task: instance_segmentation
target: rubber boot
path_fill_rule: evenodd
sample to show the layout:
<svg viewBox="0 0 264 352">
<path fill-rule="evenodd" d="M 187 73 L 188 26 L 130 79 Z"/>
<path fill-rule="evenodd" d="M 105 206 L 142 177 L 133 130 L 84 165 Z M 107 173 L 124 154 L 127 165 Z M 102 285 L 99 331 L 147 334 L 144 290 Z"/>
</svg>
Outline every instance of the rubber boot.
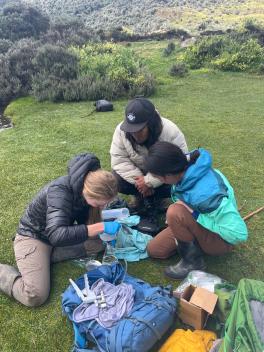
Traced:
<svg viewBox="0 0 264 352">
<path fill-rule="evenodd" d="M 184 279 L 188 274 L 192 270 L 204 270 L 206 266 L 203 257 L 203 252 L 200 247 L 197 241 L 192 241 L 188 242 L 178 241 L 178 249 L 177 247 L 179 253 L 182 258 L 178 264 L 170 266 L 165 269 L 165 275 L 170 277 L 170 278 L 178 280 L 179 279 Z"/>
<path fill-rule="evenodd" d="M 15 267 L 8 265 L 4 264 L 0 264 L 0 292 L 1 292 L 11 297 L 12 297 L 12 288 L 14 283 L 17 278 L 21 276 L 17 269 Z"/>
<path fill-rule="evenodd" d="M 86 251 L 84 243 L 80 243 L 80 244 L 70 246 L 58 247 L 54 247 L 54 248 L 51 255 L 51 263 L 56 263 L 66 261 L 66 260 L 77 259 L 87 256 L 87 251 Z"/>
</svg>

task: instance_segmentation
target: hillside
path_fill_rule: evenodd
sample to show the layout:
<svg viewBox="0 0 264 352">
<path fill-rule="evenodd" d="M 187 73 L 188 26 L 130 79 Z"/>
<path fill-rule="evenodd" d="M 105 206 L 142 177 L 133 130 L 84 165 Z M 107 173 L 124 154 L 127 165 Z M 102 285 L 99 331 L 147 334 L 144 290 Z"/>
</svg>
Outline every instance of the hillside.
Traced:
<svg viewBox="0 0 264 352">
<path fill-rule="evenodd" d="M 264 2 L 261 0 L 130 0 L 118 0 L 114 1 L 108 0 L 20 0 L 26 3 L 37 6 L 47 13 L 53 18 L 63 15 L 83 19 L 88 27 L 99 29 L 106 29 L 121 26 L 125 27 L 130 31 L 138 33 L 145 33 L 172 28 L 181 28 L 193 33 L 203 30 L 211 30 L 224 29 L 238 27 L 248 19 L 255 19 L 264 24 Z"/>
</svg>

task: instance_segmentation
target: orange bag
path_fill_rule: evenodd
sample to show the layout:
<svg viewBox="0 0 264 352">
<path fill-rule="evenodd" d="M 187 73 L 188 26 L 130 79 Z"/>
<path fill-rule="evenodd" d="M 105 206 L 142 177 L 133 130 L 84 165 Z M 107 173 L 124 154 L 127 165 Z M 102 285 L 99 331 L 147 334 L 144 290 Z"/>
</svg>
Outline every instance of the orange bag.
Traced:
<svg viewBox="0 0 264 352">
<path fill-rule="evenodd" d="M 168 338 L 159 351 L 160 352 L 209 352 L 214 342 L 217 338 L 216 334 L 213 332 L 205 330 L 196 330 L 192 332 L 191 330 L 176 329 L 172 335 Z"/>
</svg>

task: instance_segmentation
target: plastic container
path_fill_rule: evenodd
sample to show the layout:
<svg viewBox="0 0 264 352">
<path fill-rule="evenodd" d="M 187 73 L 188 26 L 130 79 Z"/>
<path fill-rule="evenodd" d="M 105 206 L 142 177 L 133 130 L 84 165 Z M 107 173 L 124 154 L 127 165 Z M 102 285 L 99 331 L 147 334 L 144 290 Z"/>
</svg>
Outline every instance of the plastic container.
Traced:
<svg viewBox="0 0 264 352">
<path fill-rule="evenodd" d="M 116 239 L 117 234 L 115 235 L 110 235 L 106 233 L 101 233 L 99 236 L 102 241 L 107 242 L 111 241 Z"/>
<path fill-rule="evenodd" d="M 105 252 L 102 259 L 102 265 L 110 265 L 114 263 L 117 263 L 118 261 L 117 257 L 115 255 L 115 248 L 109 243 L 107 243 L 106 247 Z"/>
<path fill-rule="evenodd" d="M 130 215 L 129 212 L 128 208 L 118 208 L 120 209 L 116 209 L 102 210 L 102 218 L 103 220 L 116 219 L 123 219 L 129 216 Z"/>
<path fill-rule="evenodd" d="M 90 271 L 97 268 L 98 267 L 102 265 L 102 263 L 100 261 L 93 259 L 90 260 L 85 263 L 86 270 L 89 271 Z"/>
</svg>

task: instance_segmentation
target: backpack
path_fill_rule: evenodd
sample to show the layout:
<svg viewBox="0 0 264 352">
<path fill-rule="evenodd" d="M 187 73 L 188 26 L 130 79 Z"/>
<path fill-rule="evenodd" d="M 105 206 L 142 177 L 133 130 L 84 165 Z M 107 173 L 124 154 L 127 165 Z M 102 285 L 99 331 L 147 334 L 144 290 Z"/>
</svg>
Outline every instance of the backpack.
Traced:
<svg viewBox="0 0 264 352">
<path fill-rule="evenodd" d="M 107 329 L 98 324 L 96 320 L 91 320 L 80 323 L 73 322 L 73 311 L 81 302 L 80 298 L 76 294 L 72 286 L 69 286 L 63 294 L 62 299 L 62 303 L 63 311 L 73 323 L 75 335 L 75 343 L 74 352 L 88 352 L 87 342 L 91 341 L 97 346 L 95 351 L 108 352 L 146 352 L 163 336 L 170 327 L 174 321 L 176 309 L 176 299 L 172 296 L 169 288 L 158 287 L 153 287 L 144 281 L 126 274 L 120 263 L 115 263 L 110 266 L 103 265 L 87 273 L 90 286 L 100 278 L 113 284 L 118 284 L 122 282 L 132 285 L 135 291 L 135 298 L 133 307 L 129 314 L 118 321 L 111 329 Z M 82 276 L 76 282 L 80 289 L 84 289 L 84 280 Z"/>
<path fill-rule="evenodd" d="M 106 100 L 102 99 L 101 100 L 97 100 L 94 104 L 96 107 L 96 111 L 99 112 L 113 111 L 113 104 L 110 102 Z"/>
<path fill-rule="evenodd" d="M 231 312 L 226 322 L 224 335 L 222 343 L 219 347 L 219 352 L 259 352 L 264 351 L 264 282 L 258 281 L 251 279 L 241 279 L 234 297 Z"/>
</svg>

